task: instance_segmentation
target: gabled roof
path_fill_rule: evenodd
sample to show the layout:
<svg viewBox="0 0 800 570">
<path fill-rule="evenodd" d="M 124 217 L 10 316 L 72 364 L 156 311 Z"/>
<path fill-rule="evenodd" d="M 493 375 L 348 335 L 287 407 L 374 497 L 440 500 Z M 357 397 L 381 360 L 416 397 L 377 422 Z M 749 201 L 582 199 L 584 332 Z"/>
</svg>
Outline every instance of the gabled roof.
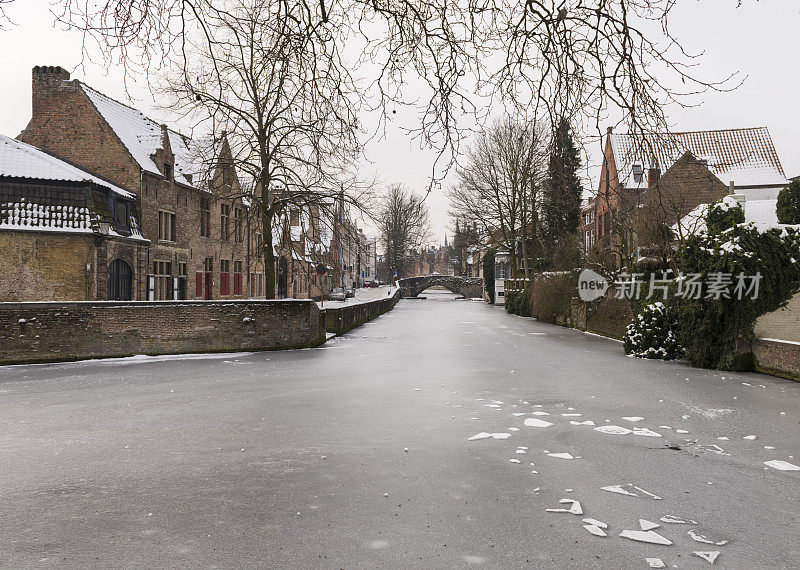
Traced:
<svg viewBox="0 0 800 570">
<path fill-rule="evenodd" d="M 118 195 L 131 199 L 135 196 L 124 189 L 67 162 L 28 144 L 0 135 L 0 176 L 56 181 L 89 182 L 108 189 Z"/>
<path fill-rule="evenodd" d="M 152 156 L 162 145 L 162 133 L 160 124 L 150 119 L 138 110 L 117 101 L 81 83 L 81 87 L 92 103 L 143 170 L 158 175 L 163 174 L 154 162 Z M 175 178 L 180 183 L 193 186 L 186 174 L 192 177 L 193 182 L 203 174 L 203 160 L 209 149 L 215 147 L 207 141 L 194 141 L 172 130 L 168 130 L 169 142 L 175 158 Z"/>
<path fill-rule="evenodd" d="M 626 134 L 610 134 L 609 138 L 616 163 L 620 182 L 624 188 L 646 188 L 648 171 L 652 167 L 659 168 L 663 173 L 688 151 L 696 158 L 706 163 L 710 171 L 726 184 L 733 181 L 736 188 L 759 187 L 781 187 L 788 183 L 767 127 L 754 128 L 670 133 L 647 135 L 642 139 Z M 642 167 L 641 181 L 634 178 L 634 164 Z"/>
</svg>

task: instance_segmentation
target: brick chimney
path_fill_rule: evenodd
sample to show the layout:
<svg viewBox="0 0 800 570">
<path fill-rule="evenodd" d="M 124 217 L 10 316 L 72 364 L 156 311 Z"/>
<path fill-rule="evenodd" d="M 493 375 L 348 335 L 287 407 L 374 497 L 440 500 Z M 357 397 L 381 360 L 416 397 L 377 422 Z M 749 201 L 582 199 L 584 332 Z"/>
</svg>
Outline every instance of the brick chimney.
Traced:
<svg viewBox="0 0 800 570">
<path fill-rule="evenodd" d="M 163 174 L 168 181 L 172 180 L 174 176 L 174 155 L 171 147 L 168 127 L 165 123 L 160 125 L 161 133 L 161 148 L 156 151 L 156 163 L 163 162 Z"/>
<path fill-rule="evenodd" d="M 69 81 L 71 74 L 60 66 L 35 66 L 32 70 L 32 113 L 34 118 L 45 112 L 47 108 L 58 93 L 59 86 L 65 81 Z"/>
<path fill-rule="evenodd" d="M 660 177 L 660 168 L 656 167 L 651 167 L 648 171 L 648 187 L 654 186 L 658 181 Z"/>
</svg>

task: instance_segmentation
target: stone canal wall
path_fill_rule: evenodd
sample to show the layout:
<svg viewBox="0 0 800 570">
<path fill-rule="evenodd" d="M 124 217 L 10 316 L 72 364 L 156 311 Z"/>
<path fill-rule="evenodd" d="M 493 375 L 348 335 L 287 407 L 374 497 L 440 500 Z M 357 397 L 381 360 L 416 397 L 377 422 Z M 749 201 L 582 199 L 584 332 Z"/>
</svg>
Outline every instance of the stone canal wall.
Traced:
<svg viewBox="0 0 800 570">
<path fill-rule="evenodd" d="M 334 306 L 324 308 L 325 318 L 325 327 L 327 332 L 339 335 L 348 331 L 391 310 L 396 304 L 401 297 L 402 292 L 398 289 L 393 296 L 378 300 L 368 302 L 346 305 L 339 307 Z"/>
<path fill-rule="evenodd" d="M 16 364 L 130 356 L 139 354 L 156 355 L 190 353 L 275 350 L 313 347 L 325 342 L 327 333 L 342 334 L 392 309 L 401 297 L 397 290 L 393 296 L 373 301 L 320 310 L 315 302 L 307 300 L 177 301 L 142 302 L 74 302 L 0 303 L 0 364 Z"/>
<path fill-rule="evenodd" d="M 289 349 L 315 346 L 325 341 L 325 317 L 312 300 L 254 300 L 246 301 L 82 302 L 0 303 L 0 364 L 74 360 L 90 358 L 117 357 L 141 354 L 153 355 L 204 352 L 248 351 Z"/>
</svg>

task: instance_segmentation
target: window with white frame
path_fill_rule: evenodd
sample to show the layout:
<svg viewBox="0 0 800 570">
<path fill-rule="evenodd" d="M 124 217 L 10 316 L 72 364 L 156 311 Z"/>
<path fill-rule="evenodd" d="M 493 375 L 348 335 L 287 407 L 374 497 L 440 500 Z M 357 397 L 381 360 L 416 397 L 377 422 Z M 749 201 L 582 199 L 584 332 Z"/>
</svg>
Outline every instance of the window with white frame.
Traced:
<svg viewBox="0 0 800 570">
<path fill-rule="evenodd" d="M 154 288 L 154 300 L 169 300 L 173 299 L 173 278 L 171 274 L 172 263 L 168 261 L 153 261 Z"/>
</svg>

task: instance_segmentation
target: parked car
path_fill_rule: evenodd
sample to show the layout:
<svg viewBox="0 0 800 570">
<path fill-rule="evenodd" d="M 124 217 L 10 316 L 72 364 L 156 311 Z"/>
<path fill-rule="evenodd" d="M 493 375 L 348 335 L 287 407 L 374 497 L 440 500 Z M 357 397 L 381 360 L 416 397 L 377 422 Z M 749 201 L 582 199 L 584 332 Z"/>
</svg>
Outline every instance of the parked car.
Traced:
<svg viewBox="0 0 800 570">
<path fill-rule="evenodd" d="M 346 298 L 352 298 L 355 296 L 355 292 L 353 288 L 354 287 L 348 286 L 344 288 Z"/>
<path fill-rule="evenodd" d="M 346 294 L 343 288 L 334 288 L 327 296 L 328 300 L 342 301 L 346 301 Z"/>
</svg>

